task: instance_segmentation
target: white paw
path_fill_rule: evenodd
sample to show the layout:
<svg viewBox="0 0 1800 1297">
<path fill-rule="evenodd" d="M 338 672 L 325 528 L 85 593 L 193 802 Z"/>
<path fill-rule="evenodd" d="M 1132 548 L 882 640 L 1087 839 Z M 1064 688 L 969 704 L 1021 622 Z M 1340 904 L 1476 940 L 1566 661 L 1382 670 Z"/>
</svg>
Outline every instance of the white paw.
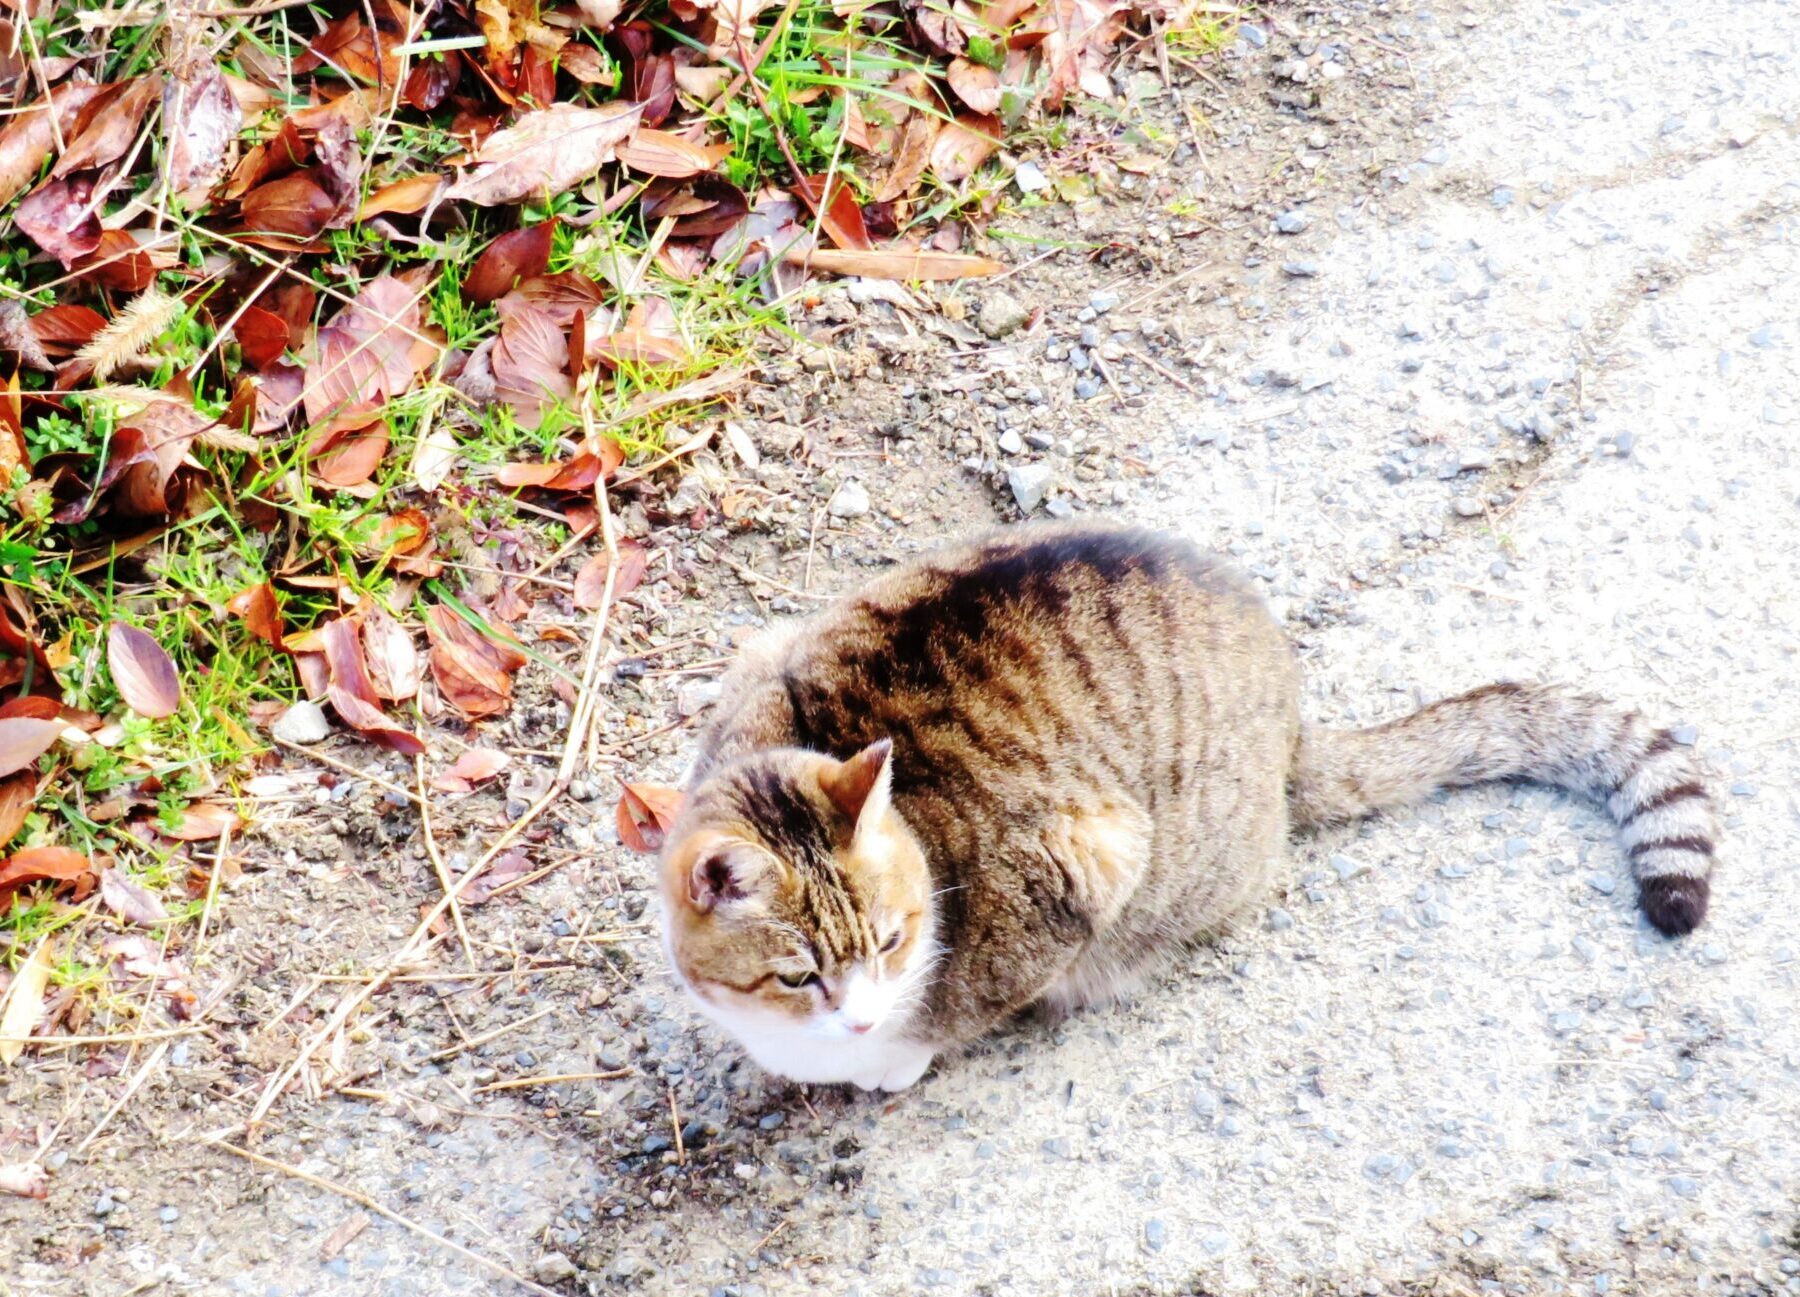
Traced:
<svg viewBox="0 0 1800 1297">
<path fill-rule="evenodd" d="M 862 1090 L 900 1091 L 911 1087 L 922 1077 L 935 1057 L 935 1052 L 930 1046 L 907 1043 L 894 1046 L 875 1065 L 858 1071 L 850 1080 Z"/>
</svg>

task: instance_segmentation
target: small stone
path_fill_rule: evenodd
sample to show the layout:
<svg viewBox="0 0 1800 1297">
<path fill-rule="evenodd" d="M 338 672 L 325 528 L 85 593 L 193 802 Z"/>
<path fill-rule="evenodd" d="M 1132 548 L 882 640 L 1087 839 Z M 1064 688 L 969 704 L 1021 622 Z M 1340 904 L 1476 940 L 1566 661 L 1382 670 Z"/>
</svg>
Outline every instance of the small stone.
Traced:
<svg viewBox="0 0 1800 1297">
<path fill-rule="evenodd" d="M 1310 217 L 1303 210 L 1293 209 L 1281 213 L 1277 217 L 1275 223 L 1278 232 L 1288 235 L 1298 234 L 1307 229 L 1310 223 Z"/>
<path fill-rule="evenodd" d="M 1241 1124 L 1235 1116 L 1228 1115 L 1219 1122 L 1217 1129 L 1221 1135 L 1234 1136 L 1240 1132 Z"/>
<path fill-rule="evenodd" d="M 1022 454 L 1026 446 L 1018 430 L 1009 428 L 998 438 L 998 446 L 1001 451 L 1008 454 Z"/>
<path fill-rule="evenodd" d="M 1052 1157 L 1066 1159 L 1070 1157 L 1072 1150 L 1071 1141 L 1066 1137 L 1057 1137 L 1042 1141 L 1041 1147 L 1044 1152 Z"/>
<path fill-rule="evenodd" d="M 172 1205 L 162 1207 L 158 1214 L 159 1220 L 165 1224 L 171 1224 L 178 1220 L 180 1215 L 179 1209 Z"/>
<path fill-rule="evenodd" d="M 1232 1243 L 1230 1236 L 1222 1231 L 1216 1230 L 1210 1230 L 1202 1233 L 1200 1237 L 1201 1246 L 1209 1256 L 1219 1256 L 1230 1250 Z"/>
<path fill-rule="evenodd" d="M 274 736 L 284 742 L 303 745 L 320 742 L 331 734 L 331 726 L 322 709 L 315 703 L 308 700 L 302 700 L 293 704 L 276 719 L 271 729 Z"/>
<path fill-rule="evenodd" d="M 1672 741 L 1679 745 L 1692 747 L 1697 742 L 1698 736 L 1697 727 L 1683 724 L 1672 728 L 1668 732 Z"/>
<path fill-rule="evenodd" d="M 1245 24 L 1237 28 L 1237 35 L 1247 44 L 1256 49 L 1261 49 L 1267 46 L 1269 39 L 1268 34 L 1260 27 L 1254 24 Z"/>
<path fill-rule="evenodd" d="M 1519 858 L 1529 854 L 1532 848 L 1529 840 L 1522 837 L 1512 837 L 1507 839 L 1504 848 L 1505 855 L 1509 858 Z"/>
<path fill-rule="evenodd" d="M 1729 790 L 1734 797 L 1753 798 L 1757 796 L 1758 790 L 1757 785 L 1749 781 L 1740 780 L 1732 783 Z"/>
<path fill-rule="evenodd" d="M 1049 186 L 1050 181 L 1036 162 L 1024 161 L 1016 169 L 1013 176 L 1014 183 L 1022 192 L 1028 194 L 1039 192 Z"/>
<path fill-rule="evenodd" d="M 1715 942 L 1708 942 L 1701 950 L 1701 957 L 1704 962 L 1715 965 L 1725 962 L 1728 956 L 1725 947 Z"/>
<path fill-rule="evenodd" d="M 1097 314 L 1106 314 L 1118 306 L 1121 299 L 1119 294 L 1112 290 L 1100 290 L 1091 294 L 1089 300 L 1088 307 Z"/>
<path fill-rule="evenodd" d="M 1590 875 L 1587 880 L 1589 886 L 1601 894 L 1610 896 L 1614 893 L 1617 883 L 1616 877 L 1610 873 L 1598 872 Z"/>
<path fill-rule="evenodd" d="M 758 1124 L 759 1129 L 767 1131 L 779 1128 L 784 1123 L 785 1114 L 778 1112 L 770 1112 L 759 1119 Z"/>
<path fill-rule="evenodd" d="M 1319 270 L 1317 263 L 1307 260 L 1296 260 L 1282 263 L 1282 271 L 1290 277 L 1301 278 L 1310 278 L 1318 276 Z"/>
<path fill-rule="evenodd" d="M 1490 200 L 1495 209 L 1504 209 L 1510 206 L 1515 200 L 1515 191 L 1508 186 L 1498 186 L 1491 192 Z"/>
<path fill-rule="evenodd" d="M 718 701 L 722 695 L 723 683 L 716 679 L 691 679 L 683 682 L 677 693 L 677 709 L 680 716 L 687 718 L 697 715 Z"/>
<path fill-rule="evenodd" d="M 1560 1035 L 1572 1033 L 1580 1028 L 1582 1021 L 1582 1015 L 1579 1011 L 1566 1010 L 1551 1014 L 1550 1024 L 1553 1030 Z"/>
<path fill-rule="evenodd" d="M 833 517 L 849 519 L 862 516 L 870 513 L 871 503 L 867 489 L 855 478 L 845 480 L 834 493 L 827 506 L 828 513 Z"/>
<path fill-rule="evenodd" d="M 92 1207 L 92 1214 L 97 1217 L 104 1218 L 111 1214 L 115 1207 L 114 1201 L 110 1193 L 102 1192 L 95 1201 Z"/>
<path fill-rule="evenodd" d="M 1045 499 L 1054 476 L 1054 471 L 1049 465 L 1041 463 L 1029 463 L 1008 468 L 1006 476 L 1009 487 L 1019 508 L 1026 514 L 1033 512 Z"/>
<path fill-rule="evenodd" d="M 1668 1178 L 1668 1188 L 1677 1195 L 1686 1198 L 1698 1197 L 1700 1189 L 1699 1181 L 1695 1177 L 1684 1175 L 1678 1175 Z"/>
<path fill-rule="evenodd" d="M 1268 911 L 1267 924 L 1271 931 L 1284 931 L 1290 929 L 1294 926 L 1294 919 L 1288 911 L 1280 907 L 1273 907 Z"/>
<path fill-rule="evenodd" d="M 1472 518 L 1482 516 L 1485 510 L 1481 501 L 1469 496 L 1458 496 L 1451 501 L 1451 508 L 1456 515 L 1463 518 Z"/>
<path fill-rule="evenodd" d="M 992 293 L 984 299 L 978 311 L 976 323 L 983 334 L 992 339 L 998 339 L 1013 333 L 1027 322 L 1031 314 L 1030 308 L 1016 297 L 1002 291 Z"/>
<path fill-rule="evenodd" d="M 1052 517 L 1061 520 L 1074 516 L 1074 505 L 1066 498 L 1061 496 L 1056 496 L 1048 500 L 1044 506 L 1045 512 Z"/>
<path fill-rule="evenodd" d="M 1144 1230 L 1144 1245 L 1147 1250 L 1154 1253 L 1162 1251 L 1167 1241 L 1167 1228 L 1164 1222 L 1159 1219 L 1152 1218 L 1145 1223 Z"/>
<path fill-rule="evenodd" d="M 1055 443 L 1054 435 L 1041 430 L 1034 430 L 1025 434 L 1025 441 L 1031 448 L 1042 451 L 1050 449 Z"/>
<path fill-rule="evenodd" d="M 1419 340 L 1425 336 L 1426 328 L 1423 321 L 1413 317 L 1404 317 L 1397 328 L 1401 340 Z"/>
<path fill-rule="evenodd" d="M 1369 866 L 1346 855 L 1334 854 L 1329 863 L 1337 874 L 1340 883 L 1345 883 L 1369 871 Z"/>
<path fill-rule="evenodd" d="M 621 1253 L 615 1257 L 609 1269 L 609 1273 L 614 1279 L 626 1281 L 653 1276 L 656 1272 L 656 1266 L 646 1259 L 629 1253 Z"/>
<path fill-rule="evenodd" d="M 1100 382 L 1091 376 L 1084 376 L 1075 383 L 1075 393 L 1078 399 L 1091 400 L 1099 395 L 1101 388 Z"/>
</svg>

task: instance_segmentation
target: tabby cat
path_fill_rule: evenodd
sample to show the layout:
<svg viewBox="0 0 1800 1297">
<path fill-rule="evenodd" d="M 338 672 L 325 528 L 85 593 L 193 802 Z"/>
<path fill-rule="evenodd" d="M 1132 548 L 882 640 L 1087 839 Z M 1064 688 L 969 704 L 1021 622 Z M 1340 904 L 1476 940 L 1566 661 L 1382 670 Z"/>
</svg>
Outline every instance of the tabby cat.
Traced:
<svg viewBox="0 0 1800 1297">
<path fill-rule="evenodd" d="M 1217 931 L 1268 892 L 1290 831 L 1351 819 L 1452 786 L 1530 779 L 1602 800 L 1618 823 L 1648 921 L 1667 935 L 1692 931 L 1706 912 L 1714 842 L 1713 808 L 1689 752 L 1638 714 L 1550 685 L 1492 684 L 1366 731 L 1332 731 L 1301 724 L 1297 665 L 1281 631 L 1246 578 L 1183 540 L 1154 532 L 1087 525 L 1028 525 L 1000 531 L 900 567 L 747 653 L 730 674 L 660 865 L 666 944 L 674 968 L 699 1005 L 769 1070 L 797 1080 L 897 1090 L 915 1083 L 938 1053 L 973 1040 L 1033 1003 L 1067 1009 L 1116 996 L 1195 939 Z"/>
</svg>

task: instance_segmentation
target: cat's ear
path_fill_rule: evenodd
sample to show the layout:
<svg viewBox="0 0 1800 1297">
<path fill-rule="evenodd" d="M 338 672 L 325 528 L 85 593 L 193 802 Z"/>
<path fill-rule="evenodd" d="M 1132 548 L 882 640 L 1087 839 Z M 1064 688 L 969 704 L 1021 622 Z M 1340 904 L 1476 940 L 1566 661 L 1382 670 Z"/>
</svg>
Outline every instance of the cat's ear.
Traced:
<svg viewBox="0 0 1800 1297">
<path fill-rule="evenodd" d="M 830 769 L 821 779 L 822 787 L 833 802 L 854 825 L 872 823 L 888 809 L 891 778 L 891 740 L 884 738 L 868 746 L 854 756 Z"/>
<path fill-rule="evenodd" d="M 755 852 L 721 841 L 696 855 L 689 872 L 688 889 L 690 902 L 699 913 L 709 913 L 720 904 L 749 899 L 755 879 L 764 866 Z"/>
</svg>

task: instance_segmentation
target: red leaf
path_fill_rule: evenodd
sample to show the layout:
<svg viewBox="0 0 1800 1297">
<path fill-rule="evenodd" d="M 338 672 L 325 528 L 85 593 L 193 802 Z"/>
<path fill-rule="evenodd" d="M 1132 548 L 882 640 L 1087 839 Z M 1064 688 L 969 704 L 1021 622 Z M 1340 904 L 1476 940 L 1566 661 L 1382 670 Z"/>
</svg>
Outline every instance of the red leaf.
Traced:
<svg viewBox="0 0 1800 1297">
<path fill-rule="evenodd" d="M 345 723 L 372 741 L 408 755 L 416 755 L 425 751 L 424 744 L 412 733 L 395 725 L 380 709 L 374 685 L 367 669 L 355 623 L 347 618 L 339 618 L 319 628 L 327 670 L 326 697 Z"/>
<path fill-rule="evenodd" d="M 369 282 L 357 299 L 317 333 L 317 358 L 307 368 L 304 400 L 307 422 L 319 432 L 365 427 L 391 400 L 408 390 L 417 371 L 432 360 L 436 347 L 421 334 L 419 294 L 395 277 L 383 276 Z"/>
<path fill-rule="evenodd" d="M 51 89 L 49 110 L 41 104 L 21 109 L 6 118 L 6 125 L 0 132 L 0 204 L 8 203 L 37 179 L 46 160 L 55 146 L 59 130 L 64 141 L 72 134 L 78 115 L 89 103 L 108 90 L 106 86 L 66 82 Z M 57 125 L 52 125 L 52 111 Z"/>
<path fill-rule="evenodd" d="M 315 179 L 316 171 L 308 170 L 289 174 L 268 182 L 247 194 L 241 203 L 245 230 L 258 233 L 283 235 L 302 240 L 312 240 L 324 231 L 338 206 Z"/>
<path fill-rule="evenodd" d="M 577 607 L 591 611 L 598 609 L 603 595 L 607 572 L 610 566 L 610 556 L 603 550 L 592 555 L 575 578 L 573 600 Z M 627 539 L 619 542 L 620 564 L 613 591 L 615 598 L 622 597 L 640 584 L 647 568 L 649 551 L 639 543 Z"/>
<path fill-rule="evenodd" d="M 275 591 L 269 583 L 263 582 L 239 592 L 231 598 L 227 605 L 228 611 L 244 619 L 248 628 L 253 635 L 276 647 L 282 647 L 283 624 Z"/>
<path fill-rule="evenodd" d="M 552 405 L 572 399 L 575 388 L 568 372 L 570 357 L 567 338 L 548 313 L 529 305 L 507 315 L 489 358 L 496 396 L 511 406 L 521 427 L 535 428 Z"/>
<path fill-rule="evenodd" d="M 384 424 L 375 424 L 366 428 L 346 433 L 331 443 L 330 449 L 312 459 L 312 470 L 321 481 L 336 487 L 353 487 L 368 481 L 379 467 L 391 441 Z"/>
<path fill-rule="evenodd" d="M 616 101 L 596 108 L 560 103 L 541 110 L 522 114 L 513 125 L 494 133 L 481 143 L 475 165 L 451 186 L 447 197 L 467 200 L 483 206 L 554 197 L 590 177 L 613 158 L 615 146 L 637 127 L 642 105 Z"/>
<path fill-rule="evenodd" d="M 237 337 L 245 360 L 256 370 L 266 370 L 279 361 L 286 352 L 290 339 L 290 330 L 287 320 L 272 312 L 253 305 L 244 309 L 233 329 Z"/>
<path fill-rule="evenodd" d="M 370 194 L 358 210 L 357 219 L 362 222 L 383 214 L 413 214 L 422 210 L 441 194 L 448 182 L 446 177 L 436 174 L 424 174 L 404 178 L 385 185 Z"/>
<path fill-rule="evenodd" d="M 625 783 L 616 811 L 616 821 L 621 840 L 627 847 L 640 852 L 652 853 L 660 850 L 667 835 L 677 819 L 684 798 L 680 789 L 657 785 Z"/>
<path fill-rule="evenodd" d="M 430 660 L 431 674 L 445 700 L 471 719 L 489 716 L 507 710 L 511 701 L 511 674 L 527 660 L 517 648 L 499 644 L 476 630 L 449 608 L 438 604 L 427 610 L 427 633 L 431 643 Z"/>
<path fill-rule="evenodd" d="M 116 291 L 136 293 L 152 286 L 159 271 L 176 268 L 176 256 L 166 248 L 142 246 L 132 232 L 120 230 L 102 230 L 96 248 L 76 260 L 74 268 L 84 276 Z"/>
<path fill-rule="evenodd" d="M 147 75 L 124 84 L 105 101 L 88 105 L 85 127 L 68 144 L 49 175 L 53 181 L 76 172 L 98 169 L 121 158 L 135 140 L 142 117 L 157 96 L 161 83 L 161 75 Z"/>
<path fill-rule="evenodd" d="M 859 205 L 851 188 L 840 178 L 832 178 L 828 189 L 826 176 L 804 177 L 795 184 L 794 191 L 820 219 L 820 226 L 839 248 L 862 251 L 872 247 Z"/>
<path fill-rule="evenodd" d="M 180 707 L 181 691 L 175 667 L 167 652 L 146 631 L 115 620 L 108 633 L 108 664 L 115 685 L 126 704 L 141 715 L 151 719 L 162 719 L 174 714 Z"/>
<path fill-rule="evenodd" d="M 468 792 L 474 784 L 493 777 L 511 764 L 511 757 L 506 753 L 491 749 L 471 748 L 463 752 L 450 770 L 433 781 L 433 786 L 445 791 Z"/>
<path fill-rule="evenodd" d="M 30 326 L 39 343 L 50 353 L 70 354 L 86 345 L 106 324 L 106 318 L 90 307 L 66 303 L 52 306 L 30 317 Z"/>
<path fill-rule="evenodd" d="M 497 308 L 503 319 L 525 304 L 544 311 L 559 328 L 571 327 L 576 316 L 592 311 L 604 301 L 604 290 L 591 278 L 576 271 L 566 271 L 553 275 L 541 275 L 525 279 L 497 302 Z"/>
<path fill-rule="evenodd" d="M 72 881 L 91 871 L 91 862 L 86 854 L 65 847 L 48 846 L 21 850 L 0 863 L 0 900 L 5 898 L 22 886 L 35 881 L 52 880 L 61 882 Z"/>
<path fill-rule="evenodd" d="M 69 179 L 51 180 L 25 197 L 14 211 L 14 224 L 34 242 L 68 268 L 100 246 L 101 230 L 93 195 L 94 183 L 91 176 L 84 175 Z"/>
<path fill-rule="evenodd" d="M 555 218 L 536 225 L 502 234 L 478 257 L 463 284 L 463 296 L 478 304 L 488 304 L 513 289 L 519 281 L 545 274 L 550 256 L 556 224 Z"/>
</svg>

